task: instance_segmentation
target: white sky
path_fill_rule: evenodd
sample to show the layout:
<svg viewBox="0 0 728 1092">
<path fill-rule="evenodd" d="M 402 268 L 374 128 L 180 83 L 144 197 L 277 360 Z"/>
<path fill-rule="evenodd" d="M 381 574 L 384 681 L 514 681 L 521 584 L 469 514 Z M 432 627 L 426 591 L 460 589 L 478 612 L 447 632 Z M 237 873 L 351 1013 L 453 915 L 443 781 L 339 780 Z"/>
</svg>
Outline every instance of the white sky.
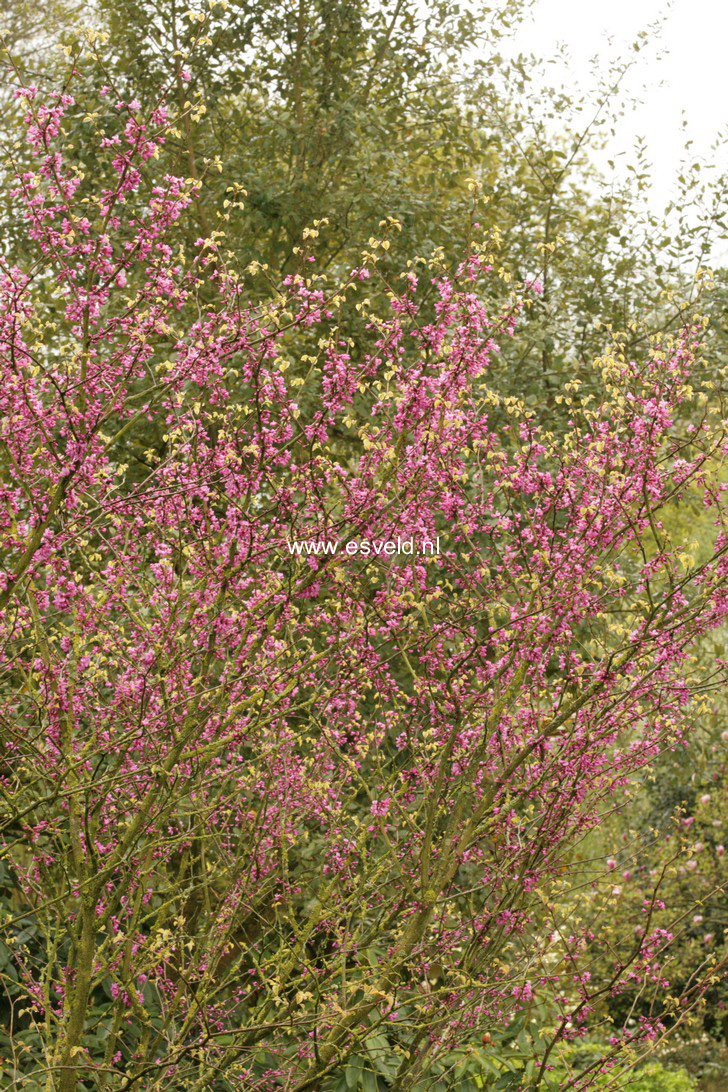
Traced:
<svg viewBox="0 0 728 1092">
<path fill-rule="evenodd" d="M 661 13 L 666 18 L 659 39 L 636 56 L 637 64 L 627 80 L 630 91 L 639 91 L 644 103 L 620 123 L 611 155 L 630 152 L 635 135 L 647 137 L 649 156 L 655 168 L 650 204 L 659 212 L 670 198 L 681 161 L 686 138 L 693 138 L 690 156 L 725 171 L 728 166 L 728 145 L 725 141 L 717 151 L 710 150 L 719 130 L 728 124 L 728 0 L 578 0 L 537 0 L 533 16 L 518 31 L 513 41 L 514 52 L 532 52 L 545 58 L 553 54 L 560 41 L 568 47 L 572 59 L 568 70 L 551 68 L 550 79 L 560 78 L 568 86 L 588 94 L 596 85 L 591 60 L 596 53 L 603 57 L 630 54 L 636 33 L 652 24 Z M 681 129 L 681 110 L 685 111 L 689 127 Z M 656 59 L 660 42 L 666 57 Z"/>
</svg>

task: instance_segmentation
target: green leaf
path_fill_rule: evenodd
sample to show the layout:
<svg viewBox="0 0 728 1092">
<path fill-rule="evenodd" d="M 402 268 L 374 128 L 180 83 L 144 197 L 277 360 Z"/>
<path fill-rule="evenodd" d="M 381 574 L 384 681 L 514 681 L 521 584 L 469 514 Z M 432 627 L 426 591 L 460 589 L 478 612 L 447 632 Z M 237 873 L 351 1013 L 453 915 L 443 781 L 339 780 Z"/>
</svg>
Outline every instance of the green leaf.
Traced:
<svg viewBox="0 0 728 1092">
<path fill-rule="evenodd" d="M 360 1087 L 362 1092 L 378 1092 L 378 1083 L 375 1074 L 370 1070 L 363 1070 Z"/>
<path fill-rule="evenodd" d="M 502 1044 L 507 1044 L 516 1039 L 525 1026 L 525 1016 L 517 1016 L 512 1022 L 506 1030 L 501 1040 Z"/>
<path fill-rule="evenodd" d="M 362 1077 L 363 1069 L 363 1060 L 357 1057 L 355 1057 L 349 1060 L 344 1072 L 347 1088 L 355 1092 L 359 1088 L 359 1084 Z"/>
</svg>

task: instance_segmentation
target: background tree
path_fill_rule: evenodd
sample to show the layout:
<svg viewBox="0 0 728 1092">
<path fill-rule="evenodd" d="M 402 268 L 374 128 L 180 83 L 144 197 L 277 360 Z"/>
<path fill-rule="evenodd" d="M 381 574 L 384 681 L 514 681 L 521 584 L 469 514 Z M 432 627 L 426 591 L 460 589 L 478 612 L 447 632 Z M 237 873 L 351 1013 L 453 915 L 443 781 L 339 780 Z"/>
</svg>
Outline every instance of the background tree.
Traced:
<svg viewBox="0 0 728 1092">
<path fill-rule="evenodd" d="M 322 262 L 337 276 L 345 276 L 356 262 L 361 242 L 374 233 L 384 212 L 399 217 L 404 252 L 426 258 L 439 244 L 449 253 L 467 249 L 470 177 L 478 181 L 487 203 L 477 209 L 477 221 L 500 234 L 502 257 L 518 279 L 540 275 L 546 291 L 529 315 L 529 336 L 516 357 L 504 347 L 497 381 L 505 394 L 547 400 L 556 418 L 561 412 L 554 396 L 564 377 L 575 374 L 596 399 L 590 362 L 606 345 L 605 324 L 622 332 L 631 351 L 648 344 L 651 331 L 679 328 L 696 291 L 695 274 L 710 261 L 717 234 L 724 232 L 725 181 L 688 159 L 677 209 L 660 219 L 644 203 L 651 173 L 643 148 L 637 148 L 628 183 L 615 184 L 594 169 L 594 155 L 630 104 L 621 90 L 625 75 L 651 45 L 649 33 L 639 35 L 630 59 L 607 65 L 586 101 L 547 79 L 533 56 L 508 61 L 496 50 L 529 9 L 523 2 L 460 13 L 458 5 L 369 4 L 361 0 L 338 4 L 215 5 L 200 9 L 146 2 L 100 6 L 95 17 L 109 38 L 98 50 L 98 65 L 83 64 L 90 88 L 105 81 L 121 96 L 151 100 L 162 86 L 171 87 L 182 121 L 161 152 L 172 172 L 200 179 L 195 219 L 186 228 L 185 246 L 192 254 L 197 236 L 210 234 L 230 184 L 247 190 L 246 213 L 225 236 L 243 269 L 253 260 L 275 270 L 294 269 L 302 231 L 316 219 L 329 221 L 320 239 Z M 714 297 L 710 360 L 725 361 L 722 277 Z M 269 291 L 264 278 L 250 286 L 250 291 Z"/>
</svg>

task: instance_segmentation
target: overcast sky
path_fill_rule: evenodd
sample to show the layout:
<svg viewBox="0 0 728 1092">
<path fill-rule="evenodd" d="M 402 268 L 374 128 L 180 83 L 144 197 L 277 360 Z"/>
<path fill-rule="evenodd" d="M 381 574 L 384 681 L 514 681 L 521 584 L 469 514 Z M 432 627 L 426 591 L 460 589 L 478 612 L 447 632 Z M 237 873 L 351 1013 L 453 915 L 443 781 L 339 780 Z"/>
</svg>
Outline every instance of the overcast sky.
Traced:
<svg viewBox="0 0 728 1092">
<path fill-rule="evenodd" d="M 516 52 L 532 52 L 547 58 L 561 41 L 568 46 L 572 59 L 568 70 L 562 70 L 566 83 L 587 93 L 595 86 L 590 60 L 597 52 L 601 57 L 627 54 L 637 32 L 648 27 L 662 13 L 665 18 L 660 40 L 667 55 L 659 62 L 655 45 L 639 54 L 638 63 L 630 77 L 630 90 L 641 92 L 644 103 L 620 124 L 612 153 L 629 152 L 636 134 L 647 137 L 650 157 L 654 165 L 654 179 L 650 204 L 658 211 L 671 196 L 673 181 L 677 175 L 687 133 L 695 142 L 690 154 L 725 171 L 728 166 L 728 149 L 725 142 L 718 151 L 711 151 L 711 143 L 728 122 L 728 0 L 605 0 L 537 0 L 533 17 L 520 28 L 515 37 Z M 681 129 L 681 109 L 689 122 L 686 132 Z M 610 47 L 606 40 L 611 36 L 614 41 Z"/>
</svg>

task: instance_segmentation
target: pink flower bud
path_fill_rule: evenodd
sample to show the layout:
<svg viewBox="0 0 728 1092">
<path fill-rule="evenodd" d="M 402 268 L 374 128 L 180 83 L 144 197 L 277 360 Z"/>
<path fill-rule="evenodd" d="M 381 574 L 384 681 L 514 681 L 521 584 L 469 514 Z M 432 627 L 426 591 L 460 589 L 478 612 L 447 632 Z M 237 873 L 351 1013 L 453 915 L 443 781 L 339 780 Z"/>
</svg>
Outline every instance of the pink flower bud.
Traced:
<svg viewBox="0 0 728 1092">
<path fill-rule="evenodd" d="M 685 868 L 690 872 L 695 872 L 698 866 L 697 861 L 691 859 L 686 862 Z"/>
</svg>

